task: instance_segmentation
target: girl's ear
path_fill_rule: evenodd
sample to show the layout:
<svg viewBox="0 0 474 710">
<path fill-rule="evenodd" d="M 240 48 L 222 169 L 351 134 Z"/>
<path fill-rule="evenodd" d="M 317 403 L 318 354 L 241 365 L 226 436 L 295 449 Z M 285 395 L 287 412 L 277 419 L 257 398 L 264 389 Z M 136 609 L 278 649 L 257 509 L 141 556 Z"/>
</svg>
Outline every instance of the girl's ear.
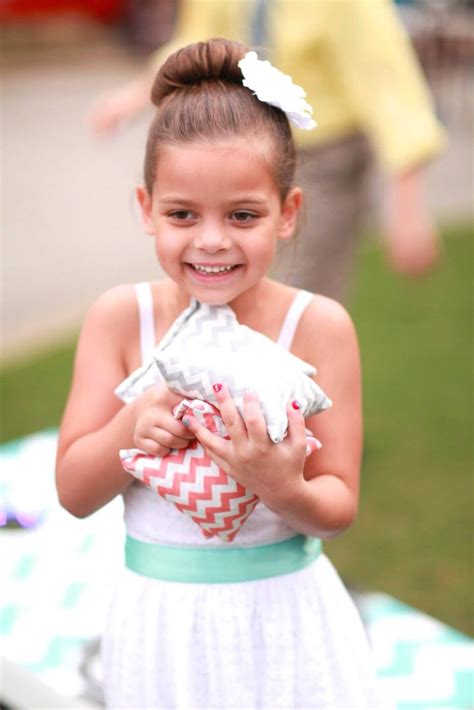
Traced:
<svg viewBox="0 0 474 710">
<path fill-rule="evenodd" d="M 293 187 L 289 192 L 284 201 L 282 207 L 280 219 L 280 225 L 278 233 L 278 238 L 284 240 L 291 239 L 295 231 L 297 224 L 299 211 L 302 204 L 303 198 L 302 190 L 298 187 Z"/>
<path fill-rule="evenodd" d="M 154 233 L 154 228 L 152 216 L 152 200 L 146 188 L 142 184 L 136 188 L 136 196 L 141 209 L 142 221 L 146 232 L 152 236 Z"/>
</svg>

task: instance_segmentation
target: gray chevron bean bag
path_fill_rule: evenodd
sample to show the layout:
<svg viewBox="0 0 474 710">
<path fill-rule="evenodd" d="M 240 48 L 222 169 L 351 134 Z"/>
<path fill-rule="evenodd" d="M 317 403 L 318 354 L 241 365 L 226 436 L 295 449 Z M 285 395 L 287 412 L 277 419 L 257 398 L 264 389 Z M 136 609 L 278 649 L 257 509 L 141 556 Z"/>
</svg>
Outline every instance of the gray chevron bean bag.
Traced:
<svg viewBox="0 0 474 710">
<path fill-rule="evenodd" d="M 243 396 L 246 390 L 253 390 L 258 396 L 266 422 L 268 434 L 273 442 L 278 443 L 285 437 L 288 425 L 286 410 L 288 403 L 296 399 L 300 405 L 303 415 L 307 417 L 332 405 L 331 401 L 312 378 L 316 372 L 315 368 L 295 356 L 265 336 L 239 323 L 228 305 L 211 306 L 193 300 L 190 305 L 177 319 L 155 349 L 152 360 L 134 372 L 116 388 L 116 395 L 125 402 L 133 401 L 139 394 L 155 384 L 164 380 L 170 389 L 188 398 L 199 399 L 217 405 L 212 385 L 216 383 L 226 384 L 238 409 L 242 414 Z"/>
</svg>

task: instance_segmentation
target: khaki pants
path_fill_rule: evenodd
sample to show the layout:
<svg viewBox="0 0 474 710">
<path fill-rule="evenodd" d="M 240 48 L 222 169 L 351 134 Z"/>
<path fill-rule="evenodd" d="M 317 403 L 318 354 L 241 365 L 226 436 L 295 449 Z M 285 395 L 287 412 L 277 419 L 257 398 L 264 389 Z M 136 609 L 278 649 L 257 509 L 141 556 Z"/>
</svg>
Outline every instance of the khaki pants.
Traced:
<svg viewBox="0 0 474 710">
<path fill-rule="evenodd" d="M 324 146 L 300 151 L 295 183 L 304 189 L 305 198 L 298 233 L 292 243 L 284 245 L 279 252 L 274 273 L 277 278 L 291 285 L 344 301 L 351 277 L 360 234 L 361 224 L 369 209 L 369 190 L 372 160 L 367 138 L 360 134 L 347 138 Z"/>
</svg>

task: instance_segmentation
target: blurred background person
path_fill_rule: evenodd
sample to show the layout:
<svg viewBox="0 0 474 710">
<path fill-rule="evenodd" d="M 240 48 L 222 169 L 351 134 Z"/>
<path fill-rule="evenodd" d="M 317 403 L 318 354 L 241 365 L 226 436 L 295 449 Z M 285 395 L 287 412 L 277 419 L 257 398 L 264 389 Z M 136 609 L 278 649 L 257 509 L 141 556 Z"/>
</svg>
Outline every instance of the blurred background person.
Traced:
<svg viewBox="0 0 474 710">
<path fill-rule="evenodd" d="M 419 276 L 429 272 L 439 261 L 441 248 L 436 228 L 425 200 L 424 187 L 425 164 L 439 153 L 444 143 L 444 132 L 434 113 L 430 96 L 409 39 L 390 0 L 225 0 L 183 0 L 179 3 L 174 36 L 152 55 L 144 72 L 133 81 L 100 97 L 90 111 L 87 121 L 98 135 L 110 135 L 148 106 L 151 78 L 168 53 L 179 46 L 221 35 L 241 40 L 253 47 L 265 49 L 268 57 L 307 89 L 308 101 L 314 108 L 318 129 L 312 132 L 298 131 L 300 154 L 298 180 L 307 195 L 302 229 L 304 233 L 294 249 L 283 252 L 276 267 L 279 277 L 296 286 L 344 300 L 349 286 L 362 225 L 368 213 L 371 178 L 375 163 L 385 174 L 384 244 L 390 264 L 400 275 Z"/>
</svg>

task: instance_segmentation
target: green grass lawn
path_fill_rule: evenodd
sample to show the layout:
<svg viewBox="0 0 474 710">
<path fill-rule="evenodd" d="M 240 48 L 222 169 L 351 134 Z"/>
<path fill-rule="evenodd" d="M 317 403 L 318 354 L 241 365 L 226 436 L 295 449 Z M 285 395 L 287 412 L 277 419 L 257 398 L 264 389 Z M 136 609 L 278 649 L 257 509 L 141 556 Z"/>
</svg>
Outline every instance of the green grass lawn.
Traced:
<svg viewBox="0 0 474 710">
<path fill-rule="evenodd" d="M 351 310 L 359 332 L 364 372 L 365 446 L 360 513 L 356 525 L 348 532 L 325 546 L 346 582 L 355 586 L 386 591 L 466 632 L 473 633 L 472 547 L 469 537 L 473 498 L 472 441 L 472 306 L 470 277 L 472 265 L 471 227 L 467 225 L 445 229 L 446 255 L 444 265 L 437 273 L 421 281 L 399 280 L 389 272 L 375 246 L 369 246 L 362 254 Z M 68 390 L 74 351 L 74 342 L 43 353 L 16 367 L 4 367 L 1 380 L 2 412 L 2 441 L 58 424 Z"/>
<path fill-rule="evenodd" d="M 472 259 L 472 228 L 467 226 L 445 230 L 446 258 L 442 269 L 423 281 L 399 280 L 388 271 L 375 247 L 362 255 L 352 312 L 359 332 L 364 374 L 365 447 L 360 515 L 353 529 L 327 546 L 332 559 L 348 582 L 386 591 L 472 634 L 473 607 L 471 522 L 473 498 L 472 301 L 471 281 Z"/>
</svg>

